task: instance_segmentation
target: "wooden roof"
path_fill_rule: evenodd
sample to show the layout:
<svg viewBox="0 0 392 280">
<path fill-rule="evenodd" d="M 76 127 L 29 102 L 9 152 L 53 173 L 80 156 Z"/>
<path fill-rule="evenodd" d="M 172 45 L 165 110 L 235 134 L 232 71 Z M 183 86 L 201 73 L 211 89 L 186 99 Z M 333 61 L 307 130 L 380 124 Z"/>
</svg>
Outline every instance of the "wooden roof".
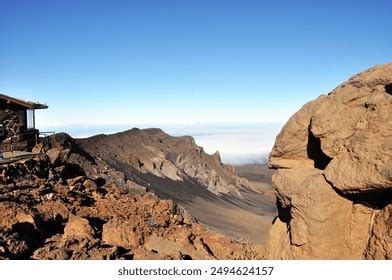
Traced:
<svg viewBox="0 0 392 280">
<path fill-rule="evenodd" d="M 10 96 L 5 95 L 0 93 L 0 100 L 4 100 L 9 104 L 13 103 L 23 107 L 27 109 L 47 109 L 48 107 L 47 105 L 33 102 L 15 98 Z"/>
</svg>

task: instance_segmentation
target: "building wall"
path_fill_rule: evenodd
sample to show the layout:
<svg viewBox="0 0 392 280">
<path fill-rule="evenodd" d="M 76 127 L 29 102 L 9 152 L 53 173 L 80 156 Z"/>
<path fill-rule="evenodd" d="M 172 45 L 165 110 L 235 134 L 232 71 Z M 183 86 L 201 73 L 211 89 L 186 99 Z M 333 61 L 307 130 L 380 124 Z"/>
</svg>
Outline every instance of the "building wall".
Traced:
<svg viewBox="0 0 392 280">
<path fill-rule="evenodd" d="M 1 142 L 6 141 L 13 135 L 17 135 L 20 131 L 19 110 L 15 110 L 5 109 L 4 110 L 0 110 L 0 124 L 2 127 L 0 133 L 0 140 Z"/>
</svg>

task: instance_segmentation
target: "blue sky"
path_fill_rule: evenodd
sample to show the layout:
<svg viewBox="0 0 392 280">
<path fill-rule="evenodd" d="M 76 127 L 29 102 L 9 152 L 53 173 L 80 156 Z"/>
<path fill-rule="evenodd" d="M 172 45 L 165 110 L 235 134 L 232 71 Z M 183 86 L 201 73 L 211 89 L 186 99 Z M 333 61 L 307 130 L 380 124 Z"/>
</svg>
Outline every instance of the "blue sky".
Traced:
<svg viewBox="0 0 392 280">
<path fill-rule="evenodd" d="M 374 65 L 391 61 L 392 31 L 391 21 L 392 1 L 249 1 L 245 0 L 231 1 L 118 1 L 80 1 L 0 0 L 0 92 L 27 99 L 47 103 L 50 109 L 37 112 L 38 126 L 97 124 L 180 123 L 284 122 L 306 102 L 333 89 L 336 85 L 356 73 Z"/>
</svg>

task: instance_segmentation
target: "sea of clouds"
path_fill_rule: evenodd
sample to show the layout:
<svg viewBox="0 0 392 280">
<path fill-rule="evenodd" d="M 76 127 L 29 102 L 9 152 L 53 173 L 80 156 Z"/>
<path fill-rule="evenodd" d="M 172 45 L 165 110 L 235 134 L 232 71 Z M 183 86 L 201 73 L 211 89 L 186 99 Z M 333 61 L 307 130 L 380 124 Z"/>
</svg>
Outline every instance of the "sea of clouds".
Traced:
<svg viewBox="0 0 392 280">
<path fill-rule="evenodd" d="M 211 154 L 219 151 L 223 162 L 234 165 L 238 165 L 258 163 L 266 163 L 269 154 L 274 144 L 276 136 L 280 132 L 282 125 L 274 124 L 226 124 L 224 125 L 214 125 L 194 126 L 186 128 L 176 128 L 168 129 L 169 134 L 178 135 L 184 134 L 193 136 L 196 142 L 199 146 L 203 147 L 206 152 Z"/>
</svg>

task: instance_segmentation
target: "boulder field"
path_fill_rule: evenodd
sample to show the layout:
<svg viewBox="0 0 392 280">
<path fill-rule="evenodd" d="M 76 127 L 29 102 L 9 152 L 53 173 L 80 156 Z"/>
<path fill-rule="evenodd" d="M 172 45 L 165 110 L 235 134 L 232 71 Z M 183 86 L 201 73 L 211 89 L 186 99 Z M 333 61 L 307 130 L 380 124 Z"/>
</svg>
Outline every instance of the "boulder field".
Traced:
<svg viewBox="0 0 392 280">
<path fill-rule="evenodd" d="M 123 174 L 103 164 L 96 164 L 93 159 L 74 143 L 73 139 L 65 135 L 58 135 L 55 148 L 47 149 L 41 145 L 35 148 L 42 152 L 34 157 L 0 165 L 0 259 L 41 259 L 62 260 L 75 259 L 79 260 L 98 259 L 149 259 L 250 259 L 259 258 L 260 253 L 253 245 L 235 241 L 200 224 L 183 208 L 170 199 L 161 199 L 136 183 L 125 179 Z"/>
</svg>

